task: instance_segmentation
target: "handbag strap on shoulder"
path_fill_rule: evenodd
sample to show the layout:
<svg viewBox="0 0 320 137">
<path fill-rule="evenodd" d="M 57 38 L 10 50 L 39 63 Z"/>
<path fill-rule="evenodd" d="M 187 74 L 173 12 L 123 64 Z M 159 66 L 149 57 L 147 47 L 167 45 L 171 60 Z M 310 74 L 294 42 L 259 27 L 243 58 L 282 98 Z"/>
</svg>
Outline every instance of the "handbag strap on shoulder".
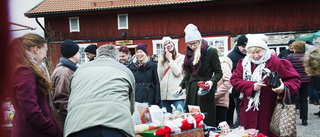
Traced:
<svg viewBox="0 0 320 137">
<path fill-rule="evenodd" d="M 285 88 L 285 92 L 283 102 L 283 106 L 284 108 L 286 98 L 290 99 L 289 100 L 289 104 L 293 104 L 291 103 L 291 99 L 290 96 L 291 98 L 290 93 L 288 88 L 285 84 L 284 86 Z M 288 97 L 287 95 L 288 93 Z"/>
</svg>

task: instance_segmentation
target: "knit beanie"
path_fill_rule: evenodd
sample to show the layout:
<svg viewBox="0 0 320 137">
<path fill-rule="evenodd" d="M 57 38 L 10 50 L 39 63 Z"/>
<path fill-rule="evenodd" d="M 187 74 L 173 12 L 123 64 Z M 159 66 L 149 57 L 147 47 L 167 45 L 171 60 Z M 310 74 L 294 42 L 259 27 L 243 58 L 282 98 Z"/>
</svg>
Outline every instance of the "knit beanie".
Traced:
<svg viewBox="0 0 320 137">
<path fill-rule="evenodd" d="M 241 34 L 237 41 L 237 46 L 247 45 L 248 37 L 247 39 L 246 35 L 243 34 L 242 36 Z"/>
<path fill-rule="evenodd" d="M 90 45 L 86 47 L 84 51 L 87 52 L 94 54 L 96 54 L 97 47 L 98 46 L 94 44 L 90 44 Z"/>
<path fill-rule="evenodd" d="M 162 40 L 162 46 L 164 47 L 165 42 L 170 41 L 173 43 L 172 39 L 169 37 L 163 37 Z"/>
<path fill-rule="evenodd" d="M 79 47 L 76 43 L 71 40 L 68 39 L 68 40 L 63 41 L 60 46 L 60 51 L 62 56 L 66 58 L 69 58 L 73 56 L 79 51 Z"/>
<path fill-rule="evenodd" d="M 136 47 L 136 51 L 139 50 L 143 50 L 147 55 L 147 44 L 141 43 L 139 43 Z"/>
<path fill-rule="evenodd" d="M 185 39 L 186 43 L 193 41 L 199 40 L 202 39 L 200 32 L 198 30 L 197 26 L 196 26 L 192 24 L 188 24 L 185 29 L 184 32 L 185 30 Z"/>
<path fill-rule="evenodd" d="M 248 39 L 247 45 L 246 46 L 246 50 L 247 50 L 251 47 L 260 47 L 266 50 L 268 49 L 268 47 L 267 43 L 268 37 L 266 35 L 262 34 L 250 34 L 246 35 Z"/>
<path fill-rule="evenodd" d="M 292 44 L 295 40 L 293 39 L 289 41 L 288 44 L 288 45 Z"/>
</svg>

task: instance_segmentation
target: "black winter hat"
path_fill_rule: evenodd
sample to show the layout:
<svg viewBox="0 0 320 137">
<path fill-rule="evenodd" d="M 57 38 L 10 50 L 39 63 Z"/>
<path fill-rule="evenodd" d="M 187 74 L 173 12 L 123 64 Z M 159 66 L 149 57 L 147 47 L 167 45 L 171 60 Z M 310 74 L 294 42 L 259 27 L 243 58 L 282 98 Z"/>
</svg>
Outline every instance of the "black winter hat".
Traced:
<svg viewBox="0 0 320 137">
<path fill-rule="evenodd" d="M 136 47 L 136 51 L 139 50 L 143 50 L 147 55 L 147 44 L 141 43 L 139 43 Z"/>
<path fill-rule="evenodd" d="M 90 44 L 90 45 L 86 47 L 84 51 L 87 52 L 94 54 L 96 54 L 97 47 L 98 46 L 94 44 Z"/>
<path fill-rule="evenodd" d="M 295 40 L 293 39 L 289 41 L 288 44 L 288 45 L 292 44 Z"/>
<path fill-rule="evenodd" d="M 68 39 L 68 40 L 63 41 L 60 46 L 60 51 L 63 57 L 68 58 L 72 57 L 73 56 L 79 51 L 79 47 L 76 43 L 71 40 Z"/>
<path fill-rule="evenodd" d="M 237 41 L 237 45 L 239 46 L 243 45 L 247 45 L 248 37 L 247 39 L 246 34 L 245 36 L 244 34 L 240 36 Z"/>
</svg>

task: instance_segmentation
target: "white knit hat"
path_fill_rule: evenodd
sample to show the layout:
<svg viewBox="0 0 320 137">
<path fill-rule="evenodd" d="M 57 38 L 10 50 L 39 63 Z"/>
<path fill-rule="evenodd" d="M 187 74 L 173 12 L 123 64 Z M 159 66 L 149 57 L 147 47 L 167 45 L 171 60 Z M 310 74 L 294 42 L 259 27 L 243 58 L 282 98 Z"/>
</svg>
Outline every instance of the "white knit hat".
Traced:
<svg viewBox="0 0 320 137">
<path fill-rule="evenodd" d="M 189 41 L 194 41 L 202 39 L 200 32 L 198 30 L 197 26 L 196 26 L 192 24 L 188 24 L 185 29 L 184 32 L 185 30 L 185 39 L 186 43 L 191 42 Z"/>
<path fill-rule="evenodd" d="M 251 47 L 260 47 L 266 50 L 268 49 L 268 47 L 267 43 L 268 37 L 266 35 L 262 34 L 248 34 L 245 36 L 249 39 L 248 40 L 246 47 L 246 51 L 247 50 Z"/>
<path fill-rule="evenodd" d="M 172 39 L 169 37 L 166 36 L 162 38 L 162 46 L 164 47 L 165 42 L 170 41 L 173 43 Z"/>
</svg>

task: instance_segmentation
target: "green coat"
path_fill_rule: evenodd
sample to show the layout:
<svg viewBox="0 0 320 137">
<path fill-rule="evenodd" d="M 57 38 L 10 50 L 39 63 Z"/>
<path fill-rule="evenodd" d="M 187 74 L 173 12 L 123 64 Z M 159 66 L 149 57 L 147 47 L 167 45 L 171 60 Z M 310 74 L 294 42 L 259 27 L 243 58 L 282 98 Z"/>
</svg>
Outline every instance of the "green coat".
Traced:
<svg viewBox="0 0 320 137">
<path fill-rule="evenodd" d="M 204 122 L 205 124 L 211 126 L 217 126 L 216 119 L 216 113 L 215 94 L 217 83 L 221 78 L 223 74 L 222 72 L 218 54 L 218 51 L 214 48 L 209 47 L 207 51 L 204 54 L 201 60 L 201 67 L 199 71 L 198 76 L 193 75 L 192 70 L 193 69 L 188 69 L 180 85 L 183 89 L 186 88 L 186 92 L 187 96 L 185 102 L 185 109 L 188 113 L 189 111 L 187 106 L 189 105 L 193 105 L 200 106 L 201 113 L 206 112 L 209 114 L 205 117 Z M 213 85 L 210 92 L 203 96 L 198 96 L 197 92 L 199 88 L 197 84 L 199 80 L 200 81 L 207 81 L 210 80 L 213 82 Z M 213 75 L 214 72 L 214 77 Z"/>
</svg>

